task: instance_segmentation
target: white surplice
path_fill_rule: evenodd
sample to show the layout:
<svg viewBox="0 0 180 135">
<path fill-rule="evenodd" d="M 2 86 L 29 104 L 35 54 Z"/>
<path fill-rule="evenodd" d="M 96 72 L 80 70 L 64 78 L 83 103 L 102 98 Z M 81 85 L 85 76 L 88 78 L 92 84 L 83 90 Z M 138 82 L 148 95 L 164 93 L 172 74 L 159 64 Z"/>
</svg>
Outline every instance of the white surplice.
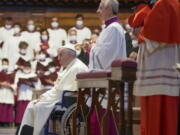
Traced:
<svg viewBox="0 0 180 135">
<path fill-rule="evenodd" d="M 23 39 L 22 35 L 20 36 L 13 36 L 11 37 L 7 40 L 6 41 L 4 44 L 2 49 L 4 54 L 3 53 L 3 57 L 8 58 L 10 67 L 13 69 L 15 68 L 15 64 L 17 60 L 17 56 L 19 51 L 19 43 L 22 41 L 24 41 L 24 37 Z"/>
<path fill-rule="evenodd" d="M 89 67 L 91 70 L 106 69 L 110 69 L 112 61 L 119 58 L 126 58 L 126 43 L 124 33 L 124 31 L 121 25 L 117 22 L 113 22 L 106 28 L 104 28 L 99 37 L 97 41 L 95 46 L 91 49 L 90 56 L 90 62 Z"/>
<path fill-rule="evenodd" d="M 4 27 L 0 27 L 0 44 L 3 43 L 12 36 L 13 36 L 14 32 L 14 29 L 13 28 L 8 30 Z M 3 48 L 0 48 L 0 58 L 3 58 L 4 57 L 4 53 Z"/>
<path fill-rule="evenodd" d="M 49 40 L 51 42 L 55 42 L 55 44 L 50 45 L 50 48 L 58 48 L 63 45 L 63 41 L 64 42 L 64 46 L 67 42 L 67 34 L 65 30 L 61 28 L 55 29 L 49 29 L 51 28 L 48 29 L 50 39 L 49 37 Z"/>
<path fill-rule="evenodd" d="M 33 72 L 27 73 L 21 72 L 23 71 L 18 71 L 15 76 L 15 80 L 13 85 L 12 85 L 15 90 L 17 90 L 18 87 L 18 92 L 19 90 L 18 95 L 17 101 L 18 99 L 18 101 L 22 101 L 26 100 L 24 101 L 28 100 L 28 101 L 32 100 L 33 89 L 34 88 L 30 87 L 29 88 L 25 90 L 21 89 L 19 89 L 18 84 L 20 79 L 25 79 L 34 78 L 38 76 Z"/>
<path fill-rule="evenodd" d="M 7 29 L 4 27 L 0 27 L 0 34 L 1 32 L 0 37 L 0 41 L 4 41 L 3 42 L 5 41 L 14 34 L 14 29 L 13 28 L 9 29 Z"/>
<path fill-rule="evenodd" d="M 38 32 L 31 32 L 25 31 L 21 33 L 23 34 L 22 35 L 24 39 L 29 45 L 29 46 L 32 50 L 36 50 L 39 49 L 39 46 L 37 46 L 39 42 L 40 44 L 40 33 Z"/>
<path fill-rule="evenodd" d="M 76 74 L 80 72 L 84 72 L 88 71 L 88 70 L 87 66 L 77 59 L 75 59 L 63 70 L 61 69 L 58 75 L 58 78 L 56 82 L 55 81 L 55 86 L 50 90 L 43 94 L 41 99 L 38 103 L 34 104 L 35 101 L 30 102 L 27 107 L 23 118 L 21 126 L 19 131 L 19 135 L 24 125 L 28 125 L 34 127 L 33 135 L 39 135 L 50 114 L 54 107 L 56 103 L 62 99 L 61 97 L 64 90 L 70 90 L 74 91 L 78 89 L 77 87 Z"/>
</svg>

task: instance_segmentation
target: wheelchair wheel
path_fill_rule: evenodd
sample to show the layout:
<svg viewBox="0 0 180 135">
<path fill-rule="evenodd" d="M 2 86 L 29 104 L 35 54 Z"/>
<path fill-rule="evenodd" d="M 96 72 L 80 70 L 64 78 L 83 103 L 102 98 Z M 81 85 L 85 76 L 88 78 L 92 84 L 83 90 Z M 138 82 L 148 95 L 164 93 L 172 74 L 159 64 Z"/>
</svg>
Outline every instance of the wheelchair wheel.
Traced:
<svg viewBox="0 0 180 135">
<path fill-rule="evenodd" d="M 61 123 L 60 132 L 61 130 L 61 135 L 72 135 L 72 115 L 73 113 L 76 109 L 77 103 L 74 104 L 69 107 L 68 108 L 65 112 L 63 116 L 62 115 Z M 78 130 L 78 135 L 82 132 L 83 132 L 85 131 L 81 131 L 84 129 L 80 127 L 84 126 L 82 124 L 83 122 L 81 121 L 83 121 L 81 116 L 79 116 L 77 122 L 77 126 L 76 126 Z"/>
</svg>

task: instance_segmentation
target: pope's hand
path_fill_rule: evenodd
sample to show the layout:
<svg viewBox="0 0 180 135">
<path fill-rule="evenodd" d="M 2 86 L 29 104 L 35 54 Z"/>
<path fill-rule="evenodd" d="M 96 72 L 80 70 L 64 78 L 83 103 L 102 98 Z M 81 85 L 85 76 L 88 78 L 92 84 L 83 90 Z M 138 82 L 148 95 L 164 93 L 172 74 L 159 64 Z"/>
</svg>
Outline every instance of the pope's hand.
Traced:
<svg viewBox="0 0 180 135">
<path fill-rule="evenodd" d="M 38 99 L 34 100 L 34 104 L 36 104 L 41 101 L 43 97 L 41 95 Z"/>
</svg>

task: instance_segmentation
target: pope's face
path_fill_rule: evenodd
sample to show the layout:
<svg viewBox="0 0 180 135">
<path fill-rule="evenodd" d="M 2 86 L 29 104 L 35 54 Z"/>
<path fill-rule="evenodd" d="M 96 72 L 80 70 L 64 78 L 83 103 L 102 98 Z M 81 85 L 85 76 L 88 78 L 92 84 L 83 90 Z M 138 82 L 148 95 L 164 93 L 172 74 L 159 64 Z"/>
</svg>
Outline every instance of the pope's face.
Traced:
<svg viewBox="0 0 180 135">
<path fill-rule="evenodd" d="M 68 65 L 69 61 L 69 55 L 66 49 L 59 49 L 58 52 L 58 59 L 60 63 L 61 66 L 66 67 Z"/>
</svg>

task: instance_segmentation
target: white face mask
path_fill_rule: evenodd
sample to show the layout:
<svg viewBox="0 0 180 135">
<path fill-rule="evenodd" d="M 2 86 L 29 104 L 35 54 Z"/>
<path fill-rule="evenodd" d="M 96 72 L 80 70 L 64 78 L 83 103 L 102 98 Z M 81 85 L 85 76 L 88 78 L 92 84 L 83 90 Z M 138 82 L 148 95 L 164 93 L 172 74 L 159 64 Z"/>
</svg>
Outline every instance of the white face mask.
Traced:
<svg viewBox="0 0 180 135">
<path fill-rule="evenodd" d="M 138 45 L 138 40 L 132 40 L 132 44 L 133 48 L 137 47 Z"/>
<path fill-rule="evenodd" d="M 27 51 L 26 49 L 20 49 L 20 53 L 25 55 Z"/>
<path fill-rule="evenodd" d="M 52 28 L 58 28 L 59 24 L 58 22 L 52 22 L 51 25 Z"/>
<path fill-rule="evenodd" d="M 48 36 L 46 35 L 41 35 L 41 39 L 44 41 L 47 41 L 48 40 Z"/>
<path fill-rule="evenodd" d="M 21 29 L 19 27 L 15 27 L 14 30 L 15 35 L 16 34 L 20 33 Z"/>
<path fill-rule="evenodd" d="M 77 40 L 76 37 L 77 39 L 76 35 L 71 35 L 73 36 L 69 36 L 69 41 L 76 41 Z"/>
<path fill-rule="evenodd" d="M 35 30 L 35 25 L 31 24 L 30 23 L 27 27 L 28 31 L 29 31 L 31 32 Z"/>
<path fill-rule="evenodd" d="M 49 67 L 49 71 L 52 73 L 54 73 L 56 71 L 55 67 L 51 67 L 50 69 Z"/>
<path fill-rule="evenodd" d="M 77 26 L 82 26 L 83 25 L 83 21 L 81 20 L 77 20 L 76 23 Z"/>
<path fill-rule="evenodd" d="M 76 56 L 79 56 L 81 52 L 81 50 L 76 50 Z"/>
<path fill-rule="evenodd" d="M 2 70 L 8 70 L 8 65 L 2 65 Z"/>
<path fill-rule="evenodd" d="M 31 70 L 29 69 L 23 69 L 23 72 L 27 74 L 31 72 Z"/>
<path fill-rule="evenodd" d="M 12 25 L 8 24 L 6 24 L 5 27 L 7 29 L 11 29 L 12 27 Z"/>
<path fill-rule="evenodd" d="M 51 74 L 49 73 L 51 72 L 47 71 L 43 74 L 47 76 Z"/>
</svg>

